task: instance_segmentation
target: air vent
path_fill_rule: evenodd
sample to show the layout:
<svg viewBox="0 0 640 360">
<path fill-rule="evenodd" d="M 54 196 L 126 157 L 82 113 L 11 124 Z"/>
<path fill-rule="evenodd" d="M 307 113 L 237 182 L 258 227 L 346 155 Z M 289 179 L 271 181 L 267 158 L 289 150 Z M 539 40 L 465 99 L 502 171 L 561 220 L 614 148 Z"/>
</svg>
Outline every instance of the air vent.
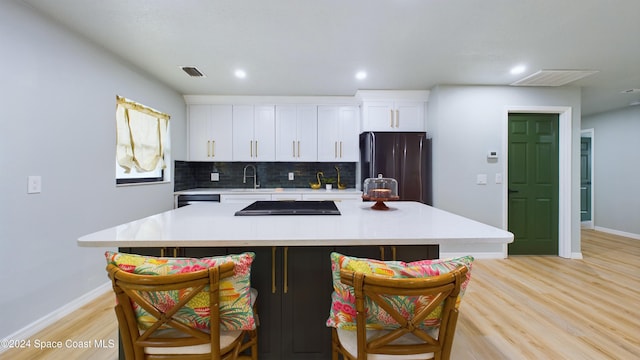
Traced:
<svg viewBox="0 0 640 360">
<path fill-rule="evenodd" d="M 192 66 L 182 66 L 181 69 L 190 76 L 193 77 L 204 77 L 205 75 L 199 70 L 196 67 Z"/>
<path fill-rule="evenodd" d="M 599 71 L 591 70 L 541 70 L 537 72 L 511 84 L 513 86 L 561 86 L 573 82 L 596 73 Z"/>
</svg>

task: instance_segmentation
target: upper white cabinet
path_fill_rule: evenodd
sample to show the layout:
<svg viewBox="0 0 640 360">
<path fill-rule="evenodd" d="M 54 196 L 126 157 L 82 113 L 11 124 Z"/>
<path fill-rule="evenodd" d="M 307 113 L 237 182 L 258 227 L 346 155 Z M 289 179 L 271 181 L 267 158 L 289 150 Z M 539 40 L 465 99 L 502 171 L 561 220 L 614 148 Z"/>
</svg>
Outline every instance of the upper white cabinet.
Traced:
<svg viewBox="0 0 640 360">
<path fill-rule="evenodd" d="M 318 147 L 318 161 L 334 161 L 355 162 L 359 161 L 359 125 L 358 108 L 355 106 L 329 106 L 318 106 L 318 125 L 317 129 Z"/>
<path fill-rule="evenodd" d="M 307 161 L 305 162 L 317 161 L 317 107 L 310 105 L 278 105 L 276 108 L 276 152 L 275 157 L 276 161 Z"/>
<path fill-rule="evenodd" d="M 233 161 L 275 161 L 275 106 L 233 105 L 232 133 Z"/>
<path fill-rule="evenodd" d="M 429 92 L 427 91 L 382 91 L 369 90 L 365 91 L 358 91 L 357 96 L 362 99 L 362 131 L 425 131 L 426 127 L 426 121 L 425 110 Z"/>
<path fill-rule="evenodd" d="M 194 104 L 189 106 L 189 159 L 192 161 L 232 161 L 232 105 L 206 105 Z"/>
</svg>

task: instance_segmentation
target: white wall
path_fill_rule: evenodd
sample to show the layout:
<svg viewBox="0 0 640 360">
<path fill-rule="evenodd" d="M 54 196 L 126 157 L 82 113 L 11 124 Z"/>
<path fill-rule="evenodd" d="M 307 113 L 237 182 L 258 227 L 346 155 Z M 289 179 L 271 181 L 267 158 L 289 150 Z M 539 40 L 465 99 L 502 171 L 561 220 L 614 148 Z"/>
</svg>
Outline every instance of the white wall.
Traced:
<svg viewBox="0 0 640 360">
<path fill-rule="evenodd" d="M 2 289 L 0 300 L 0 338 L 7 336 L 107 282 L 103 253 L 106 249 L 77 247 L 76 241 L 79 236 L 171 208 L 173 184 L 116 187 L 114 175 L 115 141 L 115 95 L 121 95 L 170 114 L 174 159 L 185 159 L 185 104 L 180 94 L 75 35 L 41 17 L 19 2 L 0 1 L 0 101 L 2 108 L 0 123 L 0 157 L 2 200 L 0 206 L 0 282 Z M 41 175 L 43 193 L 27 195 L 26 191 L 28 175 Z"/>
<path fill-rule="evenodd" d="M 428 130 L 433 136 L 433 148 L 434 206 L 497 227 L 506 228 L 505 183 L 495 184 L 495 174 L 502 174 L 506 181 L 505 151 L 506 147 L 506 115 L 509 108 L 520 107 L 568 107 L 572 108 L 571 181 L 571 253 L 580 254 L 579 177 L 580 98 L 580 88 L 531 88 L 500 86 L 439 86 L 431 91 L 429 102 Z M 443 244 L 440 251 L 445 253 L 475 250 L 470 248 L 458 249 Z M 488 161 L 486 153 L 491 150 L 499 151 L 498 161 Z M 476 185 L 477 174 L 487 174 L 487 185 Z M 484 247 L 478 251 L 498 252 L 503 250 L 497 244 L 494 248 Z"/>
<path fill-rule="evenodd" d="M 593 143 L 594 147 L 593 161 L 594 177 L 592 181 L 594 188 L 594 226 L 603 230 L 620 232 L 640 239 L 640 188 L 638 179 L 640 179 L 640 143 L 638 139 L 640 135 L 640 106 L 634 106 L 610 112 L 603 113 L 583 118 L 582 129 L 594 129 Z"/>
</svg>

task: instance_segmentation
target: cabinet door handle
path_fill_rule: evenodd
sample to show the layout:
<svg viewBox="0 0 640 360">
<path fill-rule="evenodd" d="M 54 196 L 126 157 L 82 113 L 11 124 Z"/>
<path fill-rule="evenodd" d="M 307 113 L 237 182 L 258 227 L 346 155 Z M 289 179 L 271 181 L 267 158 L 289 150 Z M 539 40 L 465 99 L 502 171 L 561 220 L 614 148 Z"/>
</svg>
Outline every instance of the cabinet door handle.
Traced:
<svg viewBox="0 0 640 360">
<path fill-rule="evenodd" d="M 207 141 L 207 157 L 208 157 L 212 156 L 210 154 L 210 141 Z"/>
<path fill-rule="evenodd" d="M 340 158 L 344 157 L 343 156 L 343 144 L 341 140 L 340 142 Z"/>
<path fill-rule="evenodd" d="M 390 109 L 390 127 L 393 128 L 394 126 L 394 116 L 393 109 Z"/>
<path fill-rule="evenodd" d="M 396 246 L 391 246 L 392 255 L 392 259 L 393 261 L 397 261 L 397 250 Z"/>
<path fill-rule="evenodd" d="M 297 144 L 297 148 L 298 158 L 300 158 L 300 141 L 298 141 Z"/>
<path fill-rule="evenodd" d="M 284 275 L 283 273 L 284 281 L 283 290 L 284 294 L 288 294 L 288 247 L 284 247 Z"/>
<path fill-rule="evenodd" d="M 253 157 L 253 140 L 251 140 L 250 143 L 250 157 Z"/>
<path fill-rule="evenodd" d="M 215 140 L 212 140 L 211 143 L 211 157 L 215 157 Z"/>
<path fill-rule="evenodd" d="M 292 141 L 292 155 L 294 159 L 296 157 L 295 148 L 295 141 L 296 140 Z"/>
<path fill-rule="evenodd" d="M 396 128 L 400 127 L 399 126 L 399 111 L 400 110 L 396 109 Z"/>
<path fill-rule="evenodd" d="M 258 142 L 259 141 L 255 140 L 255 156 L 257 159 L 258 155 Z"/>
<path fill-rule="evenodd" d="M 379 246 L 380 256 L 380 260 L 383 261 L 385 260 L 385 247 L 383 246 Z"/>
<path fill-rule="evenodd" d="M 275 294 L 277 289 L 276 286 L 276 270 L 275 266 L 276 262 L 276 247 L 272 245 L 272 260 L 271 258 L 272 265 L 271 269 L 272 283 L 272 293 Z"/>
</svg>

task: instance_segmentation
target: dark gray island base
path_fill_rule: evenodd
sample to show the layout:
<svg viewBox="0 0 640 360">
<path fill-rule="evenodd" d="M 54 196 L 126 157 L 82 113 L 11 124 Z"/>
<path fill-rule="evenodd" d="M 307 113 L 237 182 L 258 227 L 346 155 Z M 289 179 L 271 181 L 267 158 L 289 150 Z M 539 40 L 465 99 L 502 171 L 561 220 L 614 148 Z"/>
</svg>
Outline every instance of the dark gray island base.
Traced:
<svg viewBox="0 0 640 360">
<path fill-rule="evenodd" d="M 119 251 L 144 255 L 161 256 L 200 257 L 233 254 L 251 251 L 256 254 L 251 273 L 252 286 L 258 290 L 259 338 L 259 360 L 331 360 L 331 331 L 325 325 L 330 309 L 332 288 L 330 253 L 334 251 L 347 255 L 384 260 L 396 260 L 410 261 L 438 258 L 438 245 L 409 245 L 391 246 L 363 245 L 355 246 L 229 247 L 137 248 L 121 247 Z M 119 359 L 125 359 L 121 351 Z"/>
</svg>

